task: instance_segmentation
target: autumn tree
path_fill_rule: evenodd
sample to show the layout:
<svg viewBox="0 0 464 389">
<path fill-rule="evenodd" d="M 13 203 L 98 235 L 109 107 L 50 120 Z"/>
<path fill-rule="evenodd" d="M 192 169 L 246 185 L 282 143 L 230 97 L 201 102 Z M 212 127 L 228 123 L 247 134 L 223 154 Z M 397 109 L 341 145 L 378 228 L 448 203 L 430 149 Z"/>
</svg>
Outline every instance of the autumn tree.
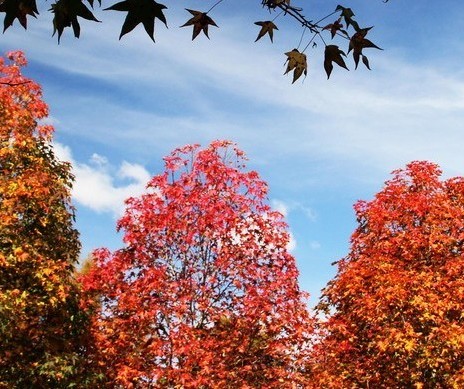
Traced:
<svg viewBox="0 0 464 389">
<path fill-rule="evenodd" d="M 317 349 L 319 364 L 314 370 L 314 375 L 318 380 L 318 387 L 352 388 L 460 388 L 464 386 L 464 183 L 463 177 L 440 180 L 441 170 L 430 162 L 412 162 L 402 170 L 395 171 L 393 177 L 371 202 L 359 201 L 355 206 L 358 226 L 352 237 L 351 250 L 347 257 L 338 262 L 338 273 L 323 292 L 319 309 L 329 317 L 322 331 L 324 337 Z"/>
<path fill-rule="evenodd" d="M 86 384 L 82 378 L 82 334 L 85 318 L 79 308 L 79 292 L 76 282 L 72 280 L 73 267 L 77 260 L 80 248 L 77 231 L 73 227 L 73 210 L 69 200 L 72 177 L 69 164 L 57 160 L 49 143 L 54 129 L 41 121 L 47 116 L 48 108 L 43 100 L 40 86 L 21 74 L 21 68 L 27 63 L 21 52 L 8 54 L 8 60 L 0 59 L 0 258 L 0 387 L 13 388 L 66 388 L 78 383 L 82 387 Z"/>
<path fill-rule="evenodd" d="M 297 281 L 298 273 L 294 259 L 288 251 L 289 235 L 282 215 L 270 209 L 265 202 L 267 187 L 255 171 L 244 171 L 244 154 L 228 141 L 216 141 L 204 150 L 195 145 L 177 149 L 165 159 L 165 172 L 151 179 L 143 196 L 128 199 L 125 213 L 118 223 L 118 228 L 124 232 L 125 247 L 113 252 L 103 248 L 94 253 L 96 264 L 82 280 L 89 297 L 88 307 L 97 306 L 92 333 L 96 340 L 97 356 L 110 379 L 110 386 L 122 387 L 193 388 L 285 388 L 302 382 L 312 321 L 307 312 L 304 293 L 300 292 Z"/>
<path fill-rule="evenodd" d="M 351 8 L 333 4 L 333 8 L 325 16 L 317 15 L 306 16 L 303 8 L 289 0 L 260 0 L 255 3 L 270 12 L 263 13 L 263 20 L 253 22 L 258 26 L 256 42 L 267 35 L 272 43 L 275 31 L 279 30 L 278 26 L 280 19 L 289 19 L 301 27 L 301 33 L 296 36 L 286 54 L 286 73 L 293 73 L 293 83 L 308 71 L 306 51 L 309 47 L 316 47 L 319 43 L 324 49 L 324 68 L 329 79 L 335 64 L 348 70 L 344 57 L 351 51 L 356 69 L 360 60 L 370 70 L 369 59 L 363 50 L 370 48 L 381 49 L 366 37 L 373 26 L 359 24 Z M 125 12 L 125 18 L 119 35 L 120 39 L 141 24 L 154 43 L 155 24 L 156 20 L 167 27 L 166 11 L 168 7 L 154 0 L 124 0 L 113 4 L 103 10 Z M 75 37 L 79 39 L 81 30 L 79 22 L 80 18 L 96 22 L 100 22 L 92 11 L 94 7 L 94 0 L 56 0 L 49 10 L 53 15 L 53 35 L 57 35 L 59 41 L 66 27 L 72 28 Z M 213 0 L 201 10 L 185 9 L 186 21 L 181 27 L 193 27 L 192 40 L 202 34 L 209 38 L 209 27 L 219 27 L 213 18 L 216 6 L 227 7 L 227 0 Z M 29 16 L 36 18 L 39 14 L 36 0 L 0 0 L 0 12 L 5 13 L 4 22 L 4 32 L 17 20 L 26 30 Z M 334 38 L 343 44 L 341 49 L 340 43 L 332 44 Z M 100 7 L 103 1 L 98 0 Z"/>
</svg>

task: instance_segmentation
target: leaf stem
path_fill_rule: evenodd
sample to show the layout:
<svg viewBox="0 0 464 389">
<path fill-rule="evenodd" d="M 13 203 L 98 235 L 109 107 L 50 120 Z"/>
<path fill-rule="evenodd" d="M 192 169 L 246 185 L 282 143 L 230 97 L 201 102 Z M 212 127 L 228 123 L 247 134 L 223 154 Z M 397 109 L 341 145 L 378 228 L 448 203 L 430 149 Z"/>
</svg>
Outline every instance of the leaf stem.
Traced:
<svg viewBox="0 0 464 389">
<path fill-rule="evenodd" d="M 307 28 L 305 25 L 301 35 L 299 42 L 297 46 L 297 50 L 299 48 L 301 44 Z"/>
<path fill-rule="evenodd" d="M 339 12 L 340 11 L 335 11 L 333 12 L 319 20 L 314 24 L 317 25 L 321 22 L 333 15 Z"/>
<path fill-rule="evenodd" d="M 321 35 L 317 32 L 313 34 L 313 36 L 302 51 L 303 54 L 309 46 L 313 41 L 318 34 L 319 36 Z M 325 44 L 324 40 L 322 38 L 321 36 L 321 40 L 322 39 L 324 43 Z"/>
<path fill-rule="evenodd" d="M 219 0 L 204 14 L 207 14 L 212 10 L 224 0 Z"/>
<path fill-rule="evenodd" d="M 285 10 L 281 10 L 272 20 L 273 23 L 279 16 L 281 16 L 284 11 Z"/>
</svg>

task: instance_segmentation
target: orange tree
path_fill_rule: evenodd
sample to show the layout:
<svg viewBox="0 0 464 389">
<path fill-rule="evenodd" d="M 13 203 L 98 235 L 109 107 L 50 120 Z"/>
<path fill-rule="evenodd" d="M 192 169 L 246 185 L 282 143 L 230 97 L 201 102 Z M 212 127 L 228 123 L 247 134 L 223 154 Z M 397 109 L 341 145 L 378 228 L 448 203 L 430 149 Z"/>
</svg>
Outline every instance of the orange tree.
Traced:
<svg viewBox="0 0 464 389">
<path fill-rule="evenodd" d="M 412 162 L 403 170 L 394 171 L 394 176 L 371 202 L 359 201 L 355 206 L 358 226 L 352 237 L 352 244 L 350 254 L 338 263 L 338 273 L 323 292 L 319 309 L 329 317 L 322 329 L 323 339 L 315 350 L 319 363 L 314 372 L 319 387 L 372 388 L 454 388 L 464 387 L 464 179 L 460 177 L 441 181 L 439 167 L 429 162 Z"/>
<path fill-rule="evenodd" d="M 85 319 L 78 306 L 79 295 L 77 285 L 72 279 L 73 265 L 77 260 L 80 247 L 77 233 L 73 226 L 73 212 L 70 202 L 70 189 L 72 181 L 70 166 L 57 160 L 50 145 L 53 127 L 38 124 L 47 114 L 48 109 L 42 98 L 41 89 L 38 84 L 22 76 L 21 69 L 26 63 L 22 54 L 18 52 L 8 54 L 9 61 L 0 58 L 0 291 L 0 386 L 17 388 L 68 387 L 80 380 L 82 359 L 80 353 L 83 345 L 80 340 Z"/>
<path fill-rule="evenodd" d="M 264 202 L 268 187 L 254 171 L 244 172 L 244 154 L 229 142 L 217 140 L 204 150 L 195 145 L 178 149 L 165 159 L 166 171 L 149 182 L 146 195 L 127 200 L 127 209 L 117 226 L 124 231 L 125 247 L 112 253 L 105 249 L 94 252 L 95 264 L 81 280 L 97 313 L 93 319 L 92 335 L 96 343 L 96 357 L 104 367 L 111 385 L 126 387 L 236 388 L 247 387 L 285 388 L 302 383 L 306 356 L 312 323 L 307 311 L 303 293 L 298 288 L 295 261 L 286 248 L 289 238 L 282 215 L 273 211 Z"/>
</svg>

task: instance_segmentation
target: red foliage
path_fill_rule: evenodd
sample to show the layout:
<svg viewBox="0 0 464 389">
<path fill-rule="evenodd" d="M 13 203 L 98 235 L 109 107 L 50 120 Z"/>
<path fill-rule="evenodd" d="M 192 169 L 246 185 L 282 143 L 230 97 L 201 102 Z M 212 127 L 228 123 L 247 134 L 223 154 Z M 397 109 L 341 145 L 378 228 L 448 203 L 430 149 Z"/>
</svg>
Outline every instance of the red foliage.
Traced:
<svg viewBox="0 0 464 389">
<path fill-rule="evenodd" d="M 464 387 L 464 178 L 456 178 L 440 181 L 440 170 L 436 165 L 426 162 L 412 162 L 403 170 L 395 171 L 393 179 L 387 182 L 385 187 L 371 202 L 361 201 L 354 205 L 359 225 L 352 237 L 352 246 L 349 255 L 338 263 L 338 275 L 325 289 L 319 308 L 329 316 L 323 330 L 324 338 L 317 349 L 319 363 L 314 372 L 318 387 L 349 388 L 447 388 Z"/>
<path fill-rule="evenodd" d="M 98 311 L 93 324 L 98 356 L 113 385 L 197 388 L 286 388 L 301 383 L 312 323 L 307 312 L 303 293 L 298 290 L 296 262 L 286 249 L 289 236 L 281 214 L 272 211 L 264 202 L 268 188 L 254 171 L 244 172 L 244 154 L 229 142 L 217 140 L 204 150 L 195 145 L 178 149 L 165 159 L 166 171 L 149 182 L 146 195 L 127 200 L 127 209 L 117 226 L 123 230 L 126 247 L 113 253 L 103 248 L 95 253 L 96 264 L 83 279 L 84 286 Z"/>
</svg>

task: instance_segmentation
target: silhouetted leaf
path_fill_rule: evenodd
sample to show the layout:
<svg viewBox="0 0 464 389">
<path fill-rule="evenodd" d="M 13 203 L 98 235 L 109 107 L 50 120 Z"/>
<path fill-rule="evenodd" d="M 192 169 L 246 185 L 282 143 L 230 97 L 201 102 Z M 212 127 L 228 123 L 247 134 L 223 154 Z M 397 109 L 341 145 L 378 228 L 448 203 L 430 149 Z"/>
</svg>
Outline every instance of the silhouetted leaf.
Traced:
<svg viewBox="0 0 464 389">
<path fill-rule="evenodd" d="M 194 10 L 185 9 L 194 16 L 180 27 L 184 27 L 193 25 L 192 41 L 198 36 L 202 30 L 209 40 L 208 31 L 208 26 L 210 25 L 218 27 L 214 21 L 206 13 Z"/>
<path fill-rule="evenodd" d="M 335 21 L 335 22 L 325 26 L 323 29 L 324 30 L 330 30 L 332 39 L 334 38 L 338 31 L 342 31 L 343 26 L 340 21 L 340 19 L 339 19 Z M 347 32 L 345 31 L 344 31 L 345 33 Z"/>
<path fill-rule="evenodd" d="M 296 48 L 291 51 L 284 54 L 287 56 L 287 61 L 286 59 L 287 66 L 286 70 L 284 74 L 288 74 L 289 72 L 293 71 L 293 79 L 292 84 L 304 73 L 305 77 L 307 74 L 307 61 L 305 53 L 300 53 Z"/>
<path fill-rule="evenodd" d="M 340 5 L 336 6 L 336 11 L 341 11 L 341 17 L 343 17 L 347 28 L 348 28 L 351 24 L 356 31 L 360 30 L 359 29 L 359 25 L 358 24 L 353 18 L 355 15 L 351 9 L 352 8 L 346 8 Z"/>
<path fill-rule="evenodd" d="M 327 45 L 325 51 L 324 68 L 327 74 L 328 80 L 333 69 L 333 62 L 349 71 L 346 65 L 342 56 L 346 56 L 346 54 L 335 45 Z"/>
<path fill-rule="evenodd" d="M 53 36 L 58 31 L 58 42 L 59 42 L 64 29 L 64 28 L 72 26 L 75 38 L 79 38 L 80 34 L 80 26 L 77 18 L 78 16 L 88 20 L 99 22 L 88 8 L 83 4 L 81 0 L 58 0 L 57 2 L 51 5 L 51 10 L 54 15 L 53 21 L 54 29 Z"/>
<path fill-rule="evenodd" d="M 290 5 L 290 1 L 292 0 L 262 0 L 262 3 L 263 7 L 270 9 L 268 10 L 272 10 L 274 9 L 281 4 L 283 4 Z"/>
<path fill-rule="evenodd" d="M 355 64 L 355 68 L 357 68 L 359 62 L 360 56 L 363 56 L 362 50 L 365 48 L 375 48 L 381 50 L 382 49 L 369 40 L 365 38 L 366 34 L 372 27 L 361 29 L 356 33 L 354 34 L 350 40 L 349 46 L 348 53 L 353 49 L 353 57 Z"/>
<path fill-rule="evenodd" d="M 162 11 L 168 7 L 153 0 L 125 0 L 105 9 L 106 10 L 124 11 L 128 12 L 121 30 L 119 38 L 120 39 L 126 34 L 132 31 L 138 24 L 142 23 L 147 33 L 154 42 L 154 31 L 155 19 L 157 18 L 163 22 L 167 26 L 166 19 Z"/>
<path fill-rule="evenodd" d="M 21 25 L 27 30 L 27 15 L 35 17 L 38 13 L 38 12 L 35 0 L 5 0 L 0 5 L 0 12 L 5 12 L 6 14 L 4 20 L 4 31 L 13 24 L 14 20 L 17 18 Z"/>
<path fill-rule="evenodd" d="M 255 42 L 262 38 L 264 35 L 268 34 L 270 38 L 271 42 L 273 42 L 273 30 L 276 29 L 278 30 L 277 26 L 271 21 L 258 21 L 260 22 L 255 22 L 255 25 L 257 25 L 261 26 L 261 29 L 255 41 Z"/>
<path fill-rule="evenodd" d="M 370 70 L 371 70 L 369 65 L 369 61 L 367 57 L 368 56 L 362 55 L 362 60 L 365 66 Z"/>
</svg>

